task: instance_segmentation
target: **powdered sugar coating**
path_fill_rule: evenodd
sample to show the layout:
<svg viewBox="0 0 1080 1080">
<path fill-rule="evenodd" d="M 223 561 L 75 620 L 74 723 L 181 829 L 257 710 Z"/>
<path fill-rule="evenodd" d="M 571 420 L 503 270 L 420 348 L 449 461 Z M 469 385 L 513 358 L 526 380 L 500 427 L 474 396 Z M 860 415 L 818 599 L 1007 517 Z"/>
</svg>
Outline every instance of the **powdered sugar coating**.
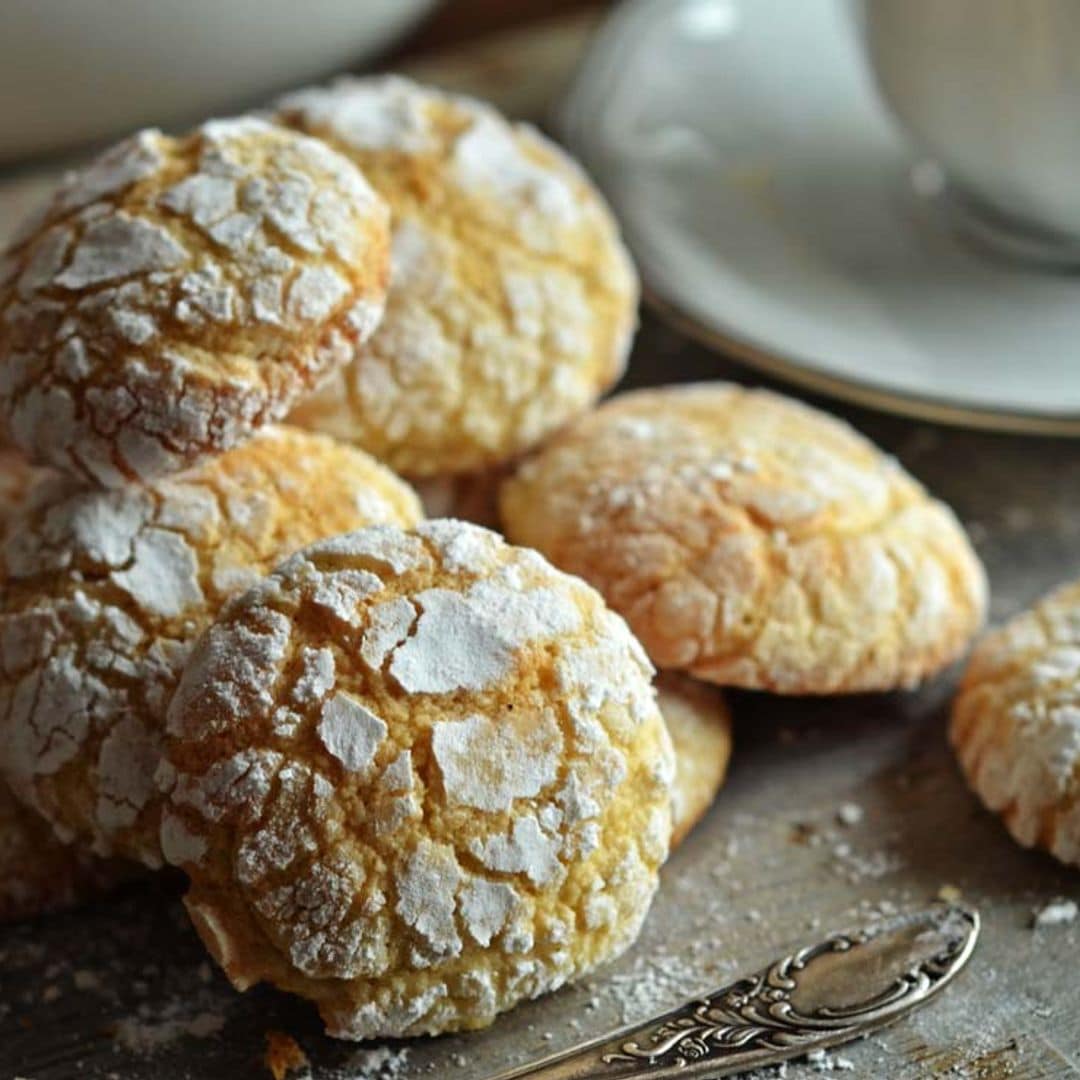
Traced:
<svg viewBox="0 0 1080 1080">
<path fill-rule="evenodd" d="M 1012 836 L 1025 847 L 1041 847 L 1063 862 L 1080 866 L 1080 582 L 1062 586 L 1035 606 L 984 637 L 974 652 L 953 706 L 950 737 L 968 782 L 989 809 L 1001 815 Z"/>
<path fill-rule="evenodd" d="M 227 607 L 198 645 L 170 708 L 168 750 L 159 776 L 172 801 L 164 822 L 165 854 L 193 879 L 186 905 L 209 948 L 239 988 L 263 979 L 316 1001 L 332 1035 L 354 1039 L 427 1033 L 482 1026 L 516 1002 L 554 988 L 623 950 L 635 938 L 651 899 L 671 829 L 672 750 L 650 688 L 651 668 L 625 626 L 585 584 L 555 571 L 537 554 L 509 547 L 494 534 L 463 522 L 435 521 L 413 529 L 374 528 L 313 545 Z M 333 654 L 333 681 L 318 697 L 294 690 L 311 665 L 297 660 L 325 649 Z M 340 586 L 337 610 L 319 602 L 331 579 Z M 284 733 L 275 718 L 285 704 L 298 718 Z"/>
<path fill-rule="evenodd" d="M 43 212 L 10 248 L 0 289 L 0 405 L 15 441 L 35 458 L 98 485 L 114 487 L 132 479 L 147 481 L 238 444 L 261 426 L 281 416 L 325 375 L 346 362 L 355 346 L 375 328 L 386 295 L 389 232 L 387 208 L 353 165 L 323 144 L 253 119 L 209 122 L 180 140 L 148 129 L 124 141 L 63 183 Z"/>
<path fill-rule="evenodd" d="M 48 819 L 63 840 L 76 840 L 102 855 L 122 854 L 155 866 L 162 862 L 158 836 L 159 801 L 154 783 L 166 706 L 193 641 L 228 597 L 251 584 L 284 555 L 314 539 L 378 520 L 410 524 L 420 518 L 419 502 L 405 484 L 361 452 L 316 435 L 287 428 L 269 428 L 247 444 L 176 478 L 108 491 L 84 489 L 59 476 L 45 476 L 29 494 L 0 554 L 7 583 L 0 606 L 0 735 L 6 748 L 0 767 L 18 797 Z M 317 656 L 302 670 L 297 687 L 309 700 L 322 695 L 333 676 Z"/>
<path fill-rule="evenodd" d="M 590 581 L 628 621 L 658 667 L 684 670 L 707 681 L 787 693 L 822 693 L 879 690 L 912 685 L 962 654 L 985 616 L 986 576 L 961 526 L 948 508 L 930 497 L 899 465 L 841 421 L 776 394 L 719 383 L 633 392 L 614 398 L 558 436 L 503 485 L 499 504 L 509 539 L 535 547 L 561 567 Z"/>
<path fill-rule="evenodd" d="M 485 104 L 392 77 L 347 80 L 290 95 L 279 104 L 279 120 L 323 138 L 357 163 L 393 209 L 392 277 L 386 315 L 378 331 L 350 365 L 298 408 L 294 421 L 352 440 L 410 477 L 476 470 L 515 457 L 593 403 L 622 373 L 635 319 L 638 282 L 604 202 L 575 163 L 528 125 L 510 123 Z"/>
<path fill-rule="evenodd" d="M 106 891 L 132 875 L 133 867 L 119 862 L 98 860 L 77 848 L 58 842 L 47 822 L 32 810 L 17 802 L 6 783 L 0 780 L 0 922 L 31 917 L 68 907 Z M 2 450 L 0 454 L 0 534 L 5 535 L 12 520 L 17 517 L 20 506 L 34 486 L 41 481 L 44 471 L 33 468 L 18 451 Z"/>
</svg>

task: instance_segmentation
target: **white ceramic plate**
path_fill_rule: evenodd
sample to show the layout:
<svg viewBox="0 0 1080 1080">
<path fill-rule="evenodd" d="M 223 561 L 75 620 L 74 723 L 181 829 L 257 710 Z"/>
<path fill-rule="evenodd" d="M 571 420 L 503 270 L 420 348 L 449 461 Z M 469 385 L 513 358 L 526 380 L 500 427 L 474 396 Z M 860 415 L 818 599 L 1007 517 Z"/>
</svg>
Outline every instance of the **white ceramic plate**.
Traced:
<svg viewBox="0 0 1080 1080">
<path fill-rule="evenodd" d="M 776 374 L 865 403 L 935 419 L 1008 429 L 1080 434 L 1080 277 L 1036 271 L 983 254 L 957 233 L 936 179 L 926 165 L 913 167 L 913 155 L 877 97 L 857 46 L 852 9 L 840 0 L 632 0 L 601 30 L 558 118 L 563 133 L 612 200 L 652 296 L 702 338 Z"/>
</svg>

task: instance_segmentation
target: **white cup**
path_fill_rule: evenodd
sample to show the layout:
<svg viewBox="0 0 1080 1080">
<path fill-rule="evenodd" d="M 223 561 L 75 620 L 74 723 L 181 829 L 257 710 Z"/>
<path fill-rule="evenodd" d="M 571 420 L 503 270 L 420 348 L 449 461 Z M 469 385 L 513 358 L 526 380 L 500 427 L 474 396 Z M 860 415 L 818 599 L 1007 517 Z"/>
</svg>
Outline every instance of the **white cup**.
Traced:
<svg viewBox="0 0 1080 1080">
<path fill-rule="evenodd" d="M 1080 0 L 859 0 L 864 46 L 883 97 L 919 148 L 939 164 L 967 221 L 995 245 L 1019 255 L 1060 262 L 1080 263 Z"/>
</svg>

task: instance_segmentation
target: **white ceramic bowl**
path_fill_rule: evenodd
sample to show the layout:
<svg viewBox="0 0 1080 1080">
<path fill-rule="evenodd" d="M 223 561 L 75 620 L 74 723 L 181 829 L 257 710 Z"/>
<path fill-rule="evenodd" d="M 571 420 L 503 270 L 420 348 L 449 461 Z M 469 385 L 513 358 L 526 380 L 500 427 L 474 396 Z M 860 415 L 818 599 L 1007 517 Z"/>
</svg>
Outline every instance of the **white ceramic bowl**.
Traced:
<svg viewBox="0 0 1080 1080">
<path fill-rule="evenodd" d="M 179 123 L 253 104 L 263 96 L 364 61 L 392 42 L 433 6 L 436 0 L 80 0 L 1 0 L 0 5 L 0 161 L 8 161 L 123 132 L 139 126 Z"/>
</svg>

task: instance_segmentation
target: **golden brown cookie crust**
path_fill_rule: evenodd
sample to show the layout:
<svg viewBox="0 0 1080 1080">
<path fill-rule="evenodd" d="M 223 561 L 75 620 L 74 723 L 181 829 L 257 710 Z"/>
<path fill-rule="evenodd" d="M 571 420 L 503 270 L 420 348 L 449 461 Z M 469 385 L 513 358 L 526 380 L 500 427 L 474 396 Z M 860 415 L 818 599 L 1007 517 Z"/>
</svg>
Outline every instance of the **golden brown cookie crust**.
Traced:
<svg viewBox="0 0 1080 1080">
<path fill-rule="evenodd" d="M 384 305 L 389 263 L 389 211 L 353 165 L 321 143 L 252 118 L 209 122 L 179 140 L 148 129 L 120 143 L 63 183 L 39 217 L 28 223 L 0 263 L 0 406 L 13 438 L 31 457 L 100 486 L 158 477 L 237 445 L 260 427 L 283 416 L 296 400 L 351 357 L 354 347 L 372 332 Z"/>
<path fill-rule="evenodd" d="M 967 781 L 988 809 L 1000 815 L 1012 835 L 1023 847 L 1040 847 L 1067 864 L 1080 865 L 1080 584 L 1065 585 L 981 640 L 972 656 L 953 706 L 950 738 Z"/>
<path fill-rule="evenodd" d="M 298 407 L 292 421 L 353 441 L 402 473 L 414 477 L 481 470 L 511 459 L 590 406 L 622 374 L 636 319 L 637 279 L 609 210 L 579 167 L 530 125 L 511 124 L 488 106 L 394 77 L 349 80 L 292 95 L 280 102 L 279 120 L 325 139 L 358 164 L 392 209 L 394 221 L 392 284 L 383 323 L 349 366 Z"/>
<path fill-rule="evenodd" d="M 235 449 L 176 477 L 110 491 L 83 489 L 61 476 L 50 476 L 33 491 L 0 554 L 0 565 L 7 580 L 0 611 L 0 733 L 7 748 L 0 765 L 16 796 L 49 819 L 59 836 L 103 855 L 121 855 L 160 866 L 159 801 L 153 782 L 167 704 L 191 644 L 227 598 L 249 586 L 285 555 L 321 537 L 375 522 L 413 523 L 422 517 L 417 498 L 403 482 L 364 453 L 320 435 L 276 426 Z"/>
<path fill-rule="evenodd" d="M 162 828 L 164 853 L 193 880 L 186 903 L 200 935 L 238 988 L 263 979 L 316 1001 L 331 1035 L 352 1039 L 423 1034 L 484 1026 L 518 1001 L 552 990 L 621 952 L 635 939 L 655 889 L 671 832 L 672 749 L 651 689 L 651 666 L 624 624 L 586 584 L 555 571 L 537 553 L 510 547 L 494 534 L 463 522 L 435 520 L 410 530 L 371 528 L 311 546 L 231 605 L 200 641 L 169 711 L 169 743 L 160 778 L 172 793 Z"/>
<path fill-rule="evenodd" d="M 724 782 L 732 748 L 732 725 L 730 712 L 722 693 L 715 687 L 673 672 L 663 672 L 656 679 L 657 701 L 671 737 L 675 753 L 676 769 L 673 791 L 673 824 L 672 849 L 678 847 L 710 808 Z"/>
<path fill-rule="evenodd" d="M 777 394 L 719 383 L 639 391 L 618 396 L 561 433 L 501 489 L 500 508 L 509 539 L 542 550 L 555 564 L 590 581 L 628 621 L 658 667 L 680 669 L 714 683 L 800 694 L 866 691 L 911 686 L 961 655 L 983 619 L 986 599 L 985 573 L 956 517 L 875 446 L 839 420 Z"/>
</svg>

